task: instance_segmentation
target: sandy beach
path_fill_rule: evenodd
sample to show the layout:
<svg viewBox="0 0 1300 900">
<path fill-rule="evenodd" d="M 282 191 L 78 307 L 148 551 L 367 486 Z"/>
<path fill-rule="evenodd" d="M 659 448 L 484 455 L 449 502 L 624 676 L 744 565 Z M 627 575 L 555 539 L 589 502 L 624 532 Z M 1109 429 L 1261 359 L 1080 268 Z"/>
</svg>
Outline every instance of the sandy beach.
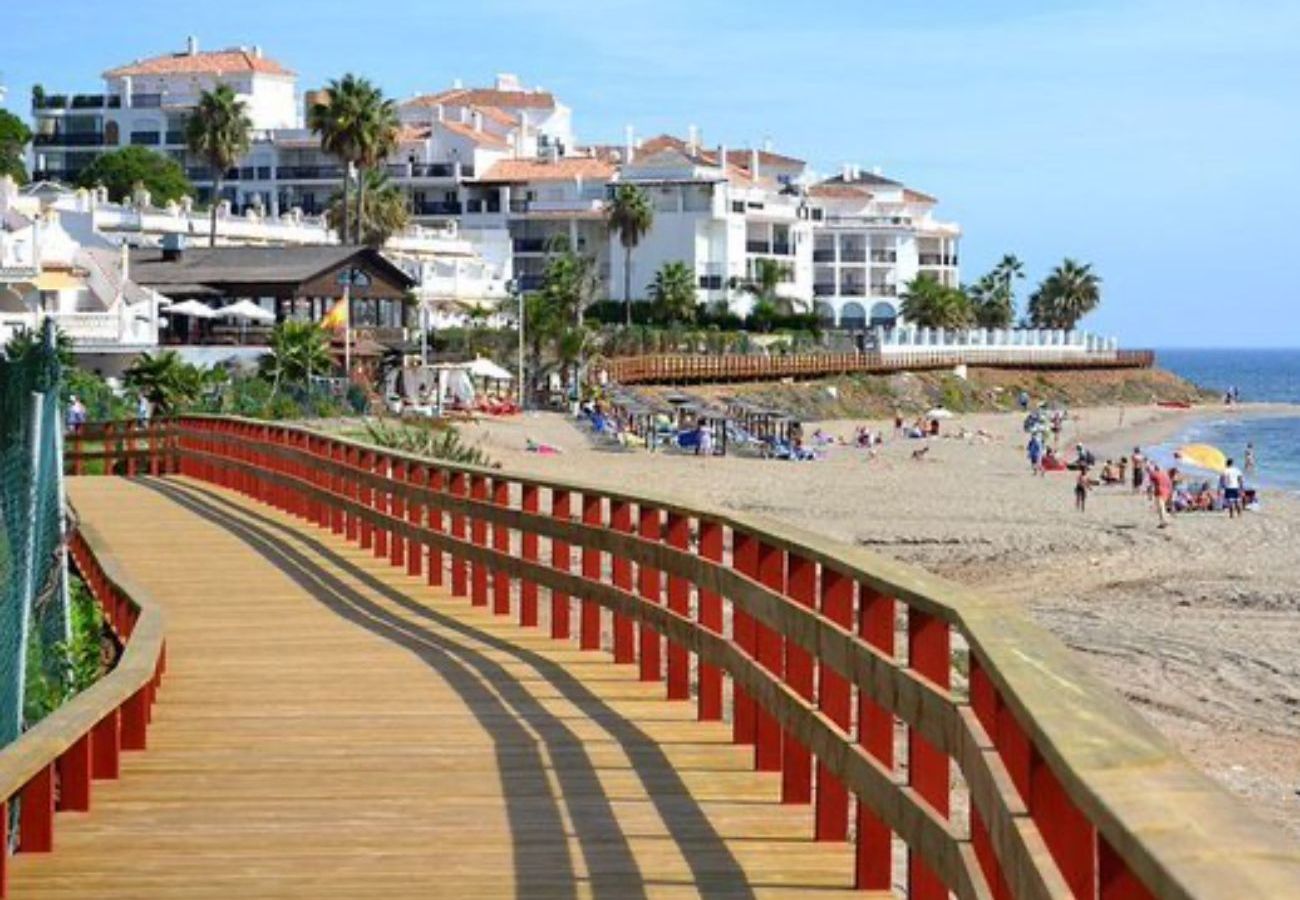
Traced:
<svg viewBox="0 0 1300 900">
<path fill-rule="evenodd" d="M 510 470 L 664 491 L 700 504 L 766 515 L 912 562 L 1020 602 L 1138 708 L 1197 764 L 1283 827 L 1300 837 L 1300 497 L 1266 492 L 1262 509 L 1236 522 L 1214 513 L 1186 514 L 1159 531 L 1151 504 L 1125 487 L 1098 488 L 1083 515 L 1073 509 L 1074 473 L 1032 477 L 1025 456 L 1020 414 L 967 414 L 945 423 L 945 432 L 985 430 L 991 438 L 934 438 L 923 461 L 910 458 L 921 442 L 891 438 L 892 423 L 852 421 L 807 423 L 806 435 L 819 427 L 835 437 L 848 437 L 860 423 L 885 431 L 887 442 L 874 459 L 858 448 L 833 446 L 816 462 L 794 463 L 732 457 L 711 459 L 597 447 L 586 433 L 558 414 L 534 414 L 465 426 L 463 436 Z M 1296 407 L 1249 406 L 1185 411 L 1142 407 L 1076 409 L 1061 439 L 1068 446 L 1083 440 L 1102 460 L 1171 439 L 1197 416 L 1300 414 Z M 526 438 L 557 445 L 563 454 L 544 457 L 524 450 Z"/>
</svg>

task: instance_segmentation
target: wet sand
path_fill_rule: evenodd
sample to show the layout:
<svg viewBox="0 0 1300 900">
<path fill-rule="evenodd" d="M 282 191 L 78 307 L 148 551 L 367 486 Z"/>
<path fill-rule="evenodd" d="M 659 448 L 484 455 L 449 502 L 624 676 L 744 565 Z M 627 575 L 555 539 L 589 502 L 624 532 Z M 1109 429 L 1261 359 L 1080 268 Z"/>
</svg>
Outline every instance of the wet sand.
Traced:
<svg viewBox="0 0 1300 900">
<path fill-rule="evenodd" d="M 849 437 L 859 423 L 885 430 L 887 442 L 874 459 L 858 448 L 832 446 L 822 460 L 801 463 L 624 451 L 598 445 L 561 415 L 539 414 L 467 425 L 461 433 L 508 469 L 669 493 L 693 502 L 769 516 L 921 565 L 1020 602 L 1138 708 L 1197 764 L 1300 838 L 1300 498 L 1266 492 L 1262 509 L 1236 522 L 1217 512 L 1178 516 L 1170 528 L 1159 531 L 1151 503 L 1122 486 L 1097 489 L 1083 515 L 1073 509 L 1074 472 L 1032 477 L 1025 456 L 1020 414 L 962 415 L 943 424 L 946 432 L 986 430 L 990 439 L 934 438 L 923 461 L 911 460 L 919 441 L 891 438 L 891 423 L 846 421 L 806 424 L 807 436 L 819 426 L 835 437 Z M 1061 436 L 1064 446 L 1082 440 L 1103 460 L 1169 440 L 1196 416 L 1300 414 L 1295 407 L 1251 406 L 1184 411 L 1139 407 L 1077 410 Z M 564 449 L 559 456 L 540 456 L 523 450 L 526 436 Z"/>
</svg>

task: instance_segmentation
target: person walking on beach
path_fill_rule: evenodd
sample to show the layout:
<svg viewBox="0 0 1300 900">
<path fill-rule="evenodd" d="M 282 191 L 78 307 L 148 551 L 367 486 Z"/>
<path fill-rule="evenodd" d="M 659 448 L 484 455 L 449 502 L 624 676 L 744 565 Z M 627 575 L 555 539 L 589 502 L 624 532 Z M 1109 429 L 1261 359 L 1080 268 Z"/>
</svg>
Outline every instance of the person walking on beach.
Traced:
<svg viewBox="0 0 1300 900">
<path fill-rule="evenodd" d="M 1152 487 L 1152 494 L 1158 516 L 1159 528 L 1167 528 L 1168 520 L 1168 504 L 1173 492 L 1173 486 L 1169 473 L 1160 468 L 1158 464 L 1151 462 L 1149 476 Z"/>
<path fill-rule="evenodd" d="M 1135 446 L 1131 457 L 1132 471 L 1132 489 L 1134 494 L 1139 493 L 1142 489 L 1146 465 L 1146 460 L 1139 447 Z"/>
<path fill-rule="evenodd" d="M 1091 488 L 1088 476 L 1088 469 L 1082 466 L 1079 471 L 1075 486 L 1075 497 L 1076 509 L 1081 513 L 1086 512 L 1086 504 L 1088 493 Z"/>
<path fill-rule="evenodd" d="M 1220 476 L 1220 486 L 1223 496 L 1223 503 L 1228 512 L 1230 519 L 1242 516 L 1243 512 L 1241 499 L 1243 476 L 1242 472 L 1234 464 L 1234 460 L 1228 459 L 1225 467 Z"/>
<path fill-rule="evenodd" d="M 1039 432 L 1033 432 L 1027 446 L 1027 452 L 1028 458 L 1031 464 L 1031 471 L 1033 475 L 1044 475 L 1042 461 L 1044 446 Z"/>
<path fill-rule="evenodd" d="M 67 430 L 72 433 L 78 434 L 82 431 L 86 421 L 86 409 L 80 400 L 76 395 L 71 395 L 69 405 L 66 414 L 66 420 Z"/>
<path fill-rule="evenodd" d="M 1255 451 L 1252 443 L 1248 443 L 1245 448 L 1244 461 L 1244 473 L 1247 475 L 1254 475 L 1256 468 L 1256 462 Z"/>
</svg>

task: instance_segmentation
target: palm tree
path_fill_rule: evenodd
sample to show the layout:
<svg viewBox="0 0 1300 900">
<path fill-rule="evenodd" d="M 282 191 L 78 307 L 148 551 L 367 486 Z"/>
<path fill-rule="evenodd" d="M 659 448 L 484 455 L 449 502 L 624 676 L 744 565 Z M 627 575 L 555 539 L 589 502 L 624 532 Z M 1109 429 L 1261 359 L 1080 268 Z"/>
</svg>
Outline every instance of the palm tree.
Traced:
<svg viewBox="0 0 1300 900">
<path fill-rule="evenodd" d="M 773 259 L 760 258 L 755 261 L 752 279 L 744 285 L 744 290 L 753 295 L 760 302 L 764 302 L 770 306 L 776 315 L 787 316 L 792 315 L 795 311 L 791 300 L 778 294 L 778 287 L 787 277 L 790 270 L 788 266 Z"/>
<path fill-rule="evenodd" d="M 921 327 L 940 328 L 968 328 L 974 319 L 974 313 L 970 299 L 962 290 L 944 285 L 931 275 L 923 273 L 906 285 L 900 306 L 900 314 L 908 322 Z"/>
<path fill-rule="evenodd" d="M 345 245 L 349 241 L 350 208 L 348 200 L 350 192 L 350 167 L 359 164 L 367 152 L 367 142 L 373 140 L 372 131 L 375 121 L 374 104 L 379 91 L 367 80 L 348 73 L 341 79 L 332 80 L 309 109 L 307 119 L 308 128 L 320 136 L 322 149 L 339 159 L 343 169 L 342 178 L 343 210 L 341 240 Z"/>
<path fill-rule="evenodd" d="M 361 173 L 359 191 L 369 196 L 364 205 L 358 203 L 360 216 L 356 221 L 355 236 L 359 242 L 377 247 L 381 247 L 390 236 L 403 230 L 408 223 L 410 214 L 406 195 L 381 169 L 367 169 Z M 326 214 L 328 222 L 342 234 L 346 215 L 346 196 L 337 192 L 331 199 Z"/>
<path fill-rule="evenodd" d="M 268 354 L 261 359 L 261 369 L 263 376 L 272 379 L 274 395 L 282 382 L 301 383 L 307 386 L 312 373 L 324 375 L 333 370 L 334 362 L 329 350 L 327 333 L 317 323 L 288 320 L 277 324 L 271 332 Z"/>
<path fill-rule="evenodd" d="M 966 292 L 971 304 L 976 324 L 982 328 L 1001 329 L 1010 327 L 1015 315 L 1013 295 L 1008 285 L 999 276 L 997 269 L 982 276 L 975 284 L 967 286 Z"/>
<path fill-rule="evenodd" d="M 996 266 L 991 274 L 995 275 L 1009 291 L 1013 291 L 1013 281 L 1024 279 L 1024 264 L 1013 254 L 1005 254 Z"/>
<path fill-rule="evenodd" d="M 697 302 L 695 278 L 693 272 L 683 261 L 667 262 L 660 268 L 649 288 L 653 302 L 666 321 L 671 322 L 689 322 L 694 320 Z"/>
<path fill-rule="evenodd" d="M 652 226 L 654 215 L 652 206 L 646 194 L 633 184 L 620 184 L 606 207 L 609 227 L 618 234 L 624 250 L 624 282 L 625 324 L 632 325 L 631 268 L 632 252 Z"/>
<path fill-rule="evenodd" d="M 217 213 L 225 173 L 249 150 L 252 124 L 246 113 L 246 103 L 238 99 L 231 86 L 219 83 L 212 91 L 203 91 L 194 110 L 188 118 L 186 139 L 189 152 L 201 157 L 211 169 L 214 182 L 211 209 L 210 247 L 216 245 Z"/>
<path fill-rule="evenodd" d="M 399 122 L 396 104 L 390 99 L 385 98 L 380 90 L 363 81 L 367 89 L 361 96 L 361 128 L 357 162 L 361 172 L 358 189 L 355 235 L 358 241 L 365 241 L 366 198 L 368 190 L 371 186 L 366 176 L 372 173 L 381 173 L 380 168 L 391 154 L 397 149 Z"/>
<path fill-rule="evenodd" d="M 1100 304 L 1100 277 L 1093 272 L 1091 264 L 1083 264 L 1067 258 L 1052 271 L 1030 298 L 1028 310 L 1030 323 L 1035 327 L 1068 330 L 1074 329 L 1079 321 Z"/>
<path fill-rule="evenodd" d="M 198 368 L 184 362 L 175 350 L 165 350 L 155 355 L 147 352 L 141 354 L 124 373 L 124 384 L 146 398 L 160 414 L 173 413 L 179 406 L 196 401 L 202 390 L 202 375 Z"/>
</svg>

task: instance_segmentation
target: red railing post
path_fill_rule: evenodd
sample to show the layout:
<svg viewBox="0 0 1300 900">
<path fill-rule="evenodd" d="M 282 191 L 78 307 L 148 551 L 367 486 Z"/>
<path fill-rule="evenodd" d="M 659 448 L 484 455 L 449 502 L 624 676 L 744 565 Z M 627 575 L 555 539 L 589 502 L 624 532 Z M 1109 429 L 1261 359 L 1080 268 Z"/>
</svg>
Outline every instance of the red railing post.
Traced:
<svg viewBox="0 0 1300 900">
<path fill-rule="evenodd" d="M 1013 900 L 1013 896 L 1003 874 L 1000 862 L 997 858 L 986 823 L 972 801 L 969 810 L 970 831 L 972 847 L 995 900 Z M 997 730 L 998 708 L 999 701 L 996 690 L 976 655 L 972 652 L 969 657 L 969 695 L 971 708 L 990 740 L 994 740 Z"/>
<path fill-rule="evenodd" d="M 347 468 L 344 478 L 344 493 L 347 498 L 354 502 L 359 502 L 360 490 L 357 478 L 359 451 L 354 446 L 344 446 L 344 464 Z M 345 539 L 350 542 L 358 541 L 358 518 L 354 510 L 348 509 L 345 518 Z"/>
<path fill-rule="evenodd" d="M 889 828 L 859 799 L 857 807 L 857 839 L 855 862 L 855 886 L 862 890 L 890 891 L 892 887 L 892 838 Z M 858 689 L 858 743 L 886 769 L 892 771 L 894 763 L 894 720 L 891 711 L 876 702 L 863 690 Z M 894 601 L 863 584 L 860 588 L 859 635 L 888 658 L 894 656 Z"/>
<path fill-rule="evenodd" d="M 816 772 L 816 809 L 815 838 L 820 841 L 842 841 L 848 838 L 849 794 L 843 783 L 819 762 Z M 818 707 L 847 735 L 851 732 L 852 717 L 850 685 L 845 678 L 823 663 L 819 663 Z M 821 612 L 826 618 L 848 630 L 853 629 L 853 580 L 823 565 L 821 572 Z"/>
<path fill-rule="evenodd" d="M 811 803 L 812 799 L 812 766 L 810 751 L 791 733 L 785 731 L 783 735 L 782 788 L 782 802 L 789 804 Z M 813 560 L 792 553 L 787 555 L 787 593 L 793 602 L 812 608 L 816 605 L 817 587 L 817 566 Z M 783 638 L 785 646 L 785 681 L 800 697 L 810 702 L 814 700 L 814 675 L 811 654 L 791 640 Z"/>
<path fill-rule="evenodd" d="M 733 743 L 752 745 L 755 741 L 755 702 L 744 688 L 733 682 Z M 757 581 L 759 556 L 759 545 L 756 538 L 733 530 L 733 565 L 736 570 L 747 577 Z M 753 617 L 733 604 L 732 629 L 734 643 L 745 653 L 751 657 L 756 657 L 755 624 Z"/>
<path fill-rule="evenodd" d="M 373 474 L 377 467 L 375 459 L 376 455 L 373 451 L 361 450 L 359 454 L 358 465 L 358 477 Z M 372 549 L 374 541 L 374 528 L 369 518 L 362 517 L 359 524 L 360 534 L 360 549 Z M 374 509 L 374 491 L 368 482 L 359 482 L 359 503 L 365 510 Z"/>
<path fill-rule="evenodd" d="M 583 598 L 580 603 L 579 641 L 581 649 L 592 650 L 599 649 L 601 641 L 601 608 L 595 601 Z M 604 523 L 604 497 L 598 493 L 584 492 L 582 496 L 582 522 L 589 527 L 602 528 Z M 596 547 L 584 544 L 581 555 L 582 574 L 585 580 L 599 583 L 602 579 L 602 552 Z"/>
<path fill-rule="evenodd" d="M 407 574 L 417 578 L 423 574 L 423 557 L 426 549 L 417 539 L 411 538 L 406 543 Z M 406 483 L 418 489 L 427 487 L 428 479 L 428 467 L 415 463 L 409 463 L 406 472 Z M 407 522 L 417 528 L 424 527 L 426 506 L 413 497 L 407 502 Z"/>
<path fill-rule="evenodd" d="M 760 771 L 780 771 L 782 767 L 782 735 L 780 725 L 771 713 L 756 705 L 755 710 L 755 768 Z M 784 673 L 783 635 L 762 623 L 754 620 L 756 658 L 760 665 L 779 680 Z M 759 542 L 758 581 L 776 593 L 785 593 L 785 551 L 768 543 Z"/>
<path fill-rule="evenodd" d="M 503 567 L 495 572 L 493 584 L 493 613 L 507 616 L 510 612 L 511 590 L 510 575 Z M 493 547 L 502 557 L 508 557 L 510 552 L 510 530 L 505 524 L 494 524 L 492 529 Z M 504 509 L 509 507 L 510 484 L 508 480 L 501 478 L 494 478 L 492 487 L 494 504 Z"/>
<path fill-rule="evenodd" d="M 23 853 L 45 853 L 53 851 L 55 799 L 53 765 L 44 765 L 20 791 L 19 833 L 19 847 Z"/>
<path fill-rule="evenodd" d="M 520 625 L 526 627 L 536 627 L 538 623 L 538 584 L 530 578 L 522 578 L 520 586 L 520 608 L 519 615 Z M 530 562 L 539 562 L 539 535 L 530 528 L 524 528 L 521 534 L 521 553 L 524 560 Z M 535 484 L 527 483 L 522 486 L 522 508 L 525 513 L 534 515 L 540 513 L 540 488 Z"/>
<path fill-rule="evenodd" d="M 120 755 L 121 741 L 118 709 L 110 712 L 93 727 L 91 745 L 93 778 L 103 780 L 116 780 L 120 773 Z"/>
<path fill-rule="evenodd" d="M 450 567 L 453 596 L 462 597 L 468 594 L 467 566 L 463 551 L 458 548 L 452 551 Z M 467 483 L 465 474 L 461 472 L 452 472 L 450 480 L 452 497 L 458 501 L 463 501 L 467 495 Z M 451 536 L 458 541 L 464 541 L 466 534 L 466 516 L 458 510 L 451 514 Z"/>
<path fill-rule="evenodd" d="M 672 700 L 688 700 L 690 695 L 690 659 L 688 650 L 679 643 L 669 640 L 667 644 L 667 699 Z M 690 619 L 690 582 L 682 576 L 669 575 L 667 586 L 667 605 L 669 609 L 686 619 Z M 666 537 L 668 545 L 679 550 L 688 551 L 690 542 L 690 518 L 680 513 L 671 511 L 667 514 Z"/>
<path fill-rule="evenodd" d="M 439 587 L 443 585 L 443 552 L 440 546 L 431 539 L 428 551 L 427 582 L 430 586 Z M 426 468 L 426 484 L 435 495 L 443 495 L 446 487 L 443 471 L 437 468 Z M 435 535 L 443 533 L 445 528 L 443 511 L 440 507 L 431 504 L 428 509 L 428 527 Z"/>
<path fill-rule="evenodd" d="M 487 606 L 487 588 L 489 577 L 489 568 L 484 562 L 472 561 L 470 569 L 471 573 L 471 605 L 476 606 Z M 482 514 L 476 513 L 471 519 L 471 540 L 476 547 L 484 548 L 488 547 L 487 529 L 489 524 Z M 486 502 L 488 498 L 487 477 L 474 473 L 470 478 L 470 489 L 471 499 L 480 503 Z"/>
<path fill-rule="evenodd" d="M 393 487 L 388 513 L 390 517 L 400 522 L 406 519 L 406 510 L 405 499 L 399 492 L 400 487 L 407 479 L 408 462 L 394 458 L 391 465 L 389 480 Z M 395 567 L 401 567 L 405 559 L 405 541 L 398 529 L 393 528 L 390 540 L 389 564 Z"/>
<path fill-rule="evenodd" d="M 85 812 L 90 810 L 91 798 L 92 770 L 91 747 L 92 735 L 88 733 L 81 737 L 59 756 L 57 763 L 60 788 L 59 809 Z"/>
<path fill-rule="evenodd" d="M 1096 897 L 1098 880 L 1097 836 L 1092 825 L 1071 800 L 1047 763 L 1031 744 L 1030 788 L 1029 805 L 1030 813 L 1062 875 L 1077 897 Z"/>
<path fill-rule="evenodd" d="M 633 620 L 623 614 L 615 613 L 613 617 L 613 636 L 614 662 L 620 664 L 631 664 L 636 660 L 635 645 L 635 629 Z M 634 531 L 632 507 L 628 501 L 614 498 L 611 502 L 610 522 L 612 530 L 630 534 Z M 627 558 L 614 554 L 611 563 L 613 585 L 621 590 L 629 592 L 633 590 L 632 562 Z"/>
<path fill-rule="evenodd" d="M 557 639 L 567 639 L 570 635 L 570 597 L 566 592 L 551 589 L 551 637 Z M 552 488 L 551 493 L 551 514 L 553 518 L 565 521 L 571 520 L 570 499 L 570 491 Z M 570 569 L 570 547 L 568 542 L 554 539 L 551 542 L 553 568 L 568 573 Z"/>
<path fill-rule="evenodd" d="M 950 630 L 947 621 L 909 606 L 908 618 L 909 668 L 935 686 L 946 692 L 951 683 Z M 948 817 L 950 804 L 949 761 L 947 755 L 935 747 L 914 728 L 909 728 L 908 747 L 908 782 L 915 792 L 944 820 Z M 908 877 L 908 896 L 917 900 L 948 900 L 948 889 L 928 862 L 918 853 L 909 854 Z"/>
<path fill-rule="evenodd" d="M 641 681 L 657 681 L 661 679 L 661 640 L 659 632 L 644 623 L 639 630 L 639 672 Z M 654 604 L 660 604 L 661 583 L 659 571 L 643 563 L 638 566 L 638 589 L 642 598 Z M 645 541 L 658 541 L 660 537 L 660 511 L 645 503 L 639 503 L 639 536 Z"/>
<path fill-rule="evenodd" d="M 388 529 L 382 524 L 378 524 L 374 531 L 374 542 L 373 551 L 376 559 L 384 559 L 388 557 L 389 551 L 389 536 Z M 373 507 L 377 512 L 386 515 L 389 509 L 389 494 L 382 486 L 383 482 L 379 482 L 373 494 Z M 373 474 L 382 479 L 387 479 L 389 475 L 390 460 L 382 454 L 376 454 L 373 466 Z"/>
<path fill-rule="evenodd" d="M 698 675 L 698 718 L 702 721 L 715 721 L 722 718 L 722 676 L 718 667 L 700 660 Z M 699 556 L 718 565 L 722 562 L 724 541 L 723 526 L 717 522 L 701 518 L 699 525 Z M 700 626 L 716 634 L 723 634 L 722 600 L 718 593 L 700 588 L 698 592 L 698 615 Z"/>
<path fill-rule="evenodd" d="M 331 465 L 331 492 L 340 499 L 347 497 L 348 487 L 347 474 L 340 468 L 346 465 L 347 446 L 332 440 L 329 443 Z M 343 505 L 336 499 L 331 505 L 331 526 L 333 534 L 340 535 L 345 533 L 345 511 Z"/>
<path fill-rule="evenodd" d="M 147 745 L 148 695 L 147 688 L 142 688 L 124 702 L 121 708 L 121 749 L 134 751 L 146 749 Z"/>
</svg>

